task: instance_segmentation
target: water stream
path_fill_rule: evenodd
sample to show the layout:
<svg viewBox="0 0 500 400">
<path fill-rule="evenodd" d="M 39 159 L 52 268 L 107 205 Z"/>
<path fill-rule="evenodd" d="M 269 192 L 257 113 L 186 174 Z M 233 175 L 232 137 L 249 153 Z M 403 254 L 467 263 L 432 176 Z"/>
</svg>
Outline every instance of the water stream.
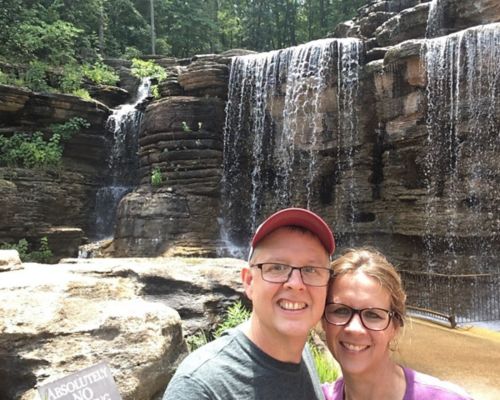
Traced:
<svg viewBox="0 0 500 400">
<path fill-rule="evenodd" d="M 498 112 L 500 108 L 500 24 L 491 24 L 465 30 L 454 34 L 426 41 L 423 53 L 423 59 L 427 73 L 427 153 L 425 161 L 427 185 L 427 196 L 425 249 L 428 271 L 447 274 L 477 274 L 498 273 L 496 246 L 500 229 L 499 209 L 500 189 L 498 185 L 498 161 L 496 157 L 500 148 Z M 500 304 L 489 304 L 498 297 L 493 294 L 497 287 L 490 288 L 493 292 L 473 292 L 472 287 L 475 281 L 471 281 L 471 293 L 463 292 L 462 297 L 471 299 L 470 309 L 482 310 L 500 309 Z M 463 248 L 472 256 L 462 257 Z M 431 287 L 427 291 L 434 292 L 436 288 Z"/>
<path fill-rule="evenodd" d="M 224 157 L 222 195 L 223 203 L 222 238 L 228 248 L 238 251 L 246 246 L 250 235 L 264 214 L 286 206 L 300 206 L 312 208 L 312 202 L 316 197 L 314 185 L 317 172 L 318 155 L 332 130 L 342 132 L 342 139 L 336 137 L 340 152 L 351 151 L 357 132 L 357 123 L 354 110 L 357 89 L 362 42 L 355 39 L 323 39 L 287 49 L 233 58 L 231 68 L 224 134 Z M 337 113 L 338 127 L 328 126 L 329 114 Z M 346 168 L 352 168 L 352 161 Z"/>
<path fill-rule="evenodd" d="M 122 105 L 115 109 L 106 122 L 106 128 L 113 133 L 113 145 L 108 162 L 108 177 L 106 186 L 99 189 L 96 195 L 95 229 L 94 238 L 98 240 L 112 236 L 117 206 L 122 197 L 129 192 L 137 185 L 139 160 L 138 159 L 138 139 L 143 113 L 140 106 L 150 94 L 150 79 L 143 79 L 132 103 Z"/>
</svg>

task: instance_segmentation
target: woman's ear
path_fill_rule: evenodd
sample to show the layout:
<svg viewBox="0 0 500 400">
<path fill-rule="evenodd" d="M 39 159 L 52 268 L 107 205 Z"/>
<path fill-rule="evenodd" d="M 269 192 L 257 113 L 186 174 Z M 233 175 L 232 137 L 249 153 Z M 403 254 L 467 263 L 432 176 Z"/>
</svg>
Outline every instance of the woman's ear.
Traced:
<svg viewBox="0 0 500 400">
<path fill-rule="evenodd" d="M 246 266 L 242 268 L 241 273 L 241 277 L 243 284 L 244 289 L 247 296 L 250 300 L 252 300 L 252 296 L 253 288 L 252 284 L 253 282 L 253 277 L 251 269 L 249 266 Z"/>
</svg>

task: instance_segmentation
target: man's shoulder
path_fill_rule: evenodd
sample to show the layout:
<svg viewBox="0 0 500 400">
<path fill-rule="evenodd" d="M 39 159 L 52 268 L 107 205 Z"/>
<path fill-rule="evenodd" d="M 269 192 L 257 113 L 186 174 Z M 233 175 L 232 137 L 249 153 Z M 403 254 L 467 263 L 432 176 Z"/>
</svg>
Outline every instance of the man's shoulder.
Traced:
<svg viewBox="0 0 500 400">
<path fill-rule="evenodd" d="M 251 389 L 250 375 L 246 369 L 250 365 L 242 359 L 245 353 L 240 336 L 244 334 L 236 328 L 230 332 L 190 353 L 181 363 L 168 386 L 163 399 L 166 400 L 182 398 L 187 399 L 208 399 L 212 400 L 248 398 L 248 393 Z"/>
<path fill-rule="evenodd" d="M 225 359 L 229 353 L 233 352 L 235 348 L 239 346 L 238 336 L 241 334 L 236 328 L 226 334 L 202 346 L 191 353 L 184 359 L 177 370 L 177 374 L 187 374 L 191 375 L 200 370 L 205 370 L 209 373 L 215 372 L 214 370 L 217 364 L 225 364 Z"/>
</svg>

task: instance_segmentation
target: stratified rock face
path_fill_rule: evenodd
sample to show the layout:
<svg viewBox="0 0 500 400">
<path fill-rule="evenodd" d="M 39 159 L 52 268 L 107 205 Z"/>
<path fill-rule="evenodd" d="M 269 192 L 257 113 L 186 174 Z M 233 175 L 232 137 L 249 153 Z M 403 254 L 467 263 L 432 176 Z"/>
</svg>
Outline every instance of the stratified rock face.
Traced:
<svg viewBox="0 0 500 400">
<path fill-rule="evenodd" d="M 241 262 L 235 260 L 165 259 L 159 260 L 94 260 L 79 264 L 61 264 L 54 266 L 35 264 L 25 264 L 23 270 L 0 272 L 0 327 L 0 399 L 32 400 L 38 397 L 35 391 L 37 385 L 56 379 L 102 361 L 108 362 L 123 400 L 154 400 L 163 392 L 180 360 L 187 354 L 183 334 L 193 333 L 201 327 L 208 328 L 219 322 L 227 307 L 241 297 L 239 274 Z"/>
<path fill-rule="evenodd" d="M 429 3 L 424 3 L 408 9 L 404 10 L 388 20 L 378 27 L 374 32 L 379 46 L 387 46 L 394 45 L 403 41 L 425 36 L 425 32 L 427 24 L 427 20 L 429 9 Z"/>
<path fill-rule="evenodd" d="M 219 184 L 221 177 L 222 151 L 222 129 L 224 117 L 224 102 L 215 97 L 183 97 L 169 97 L 153 103 L 147 108 L 142 127 L 139 152 L 140 162 L 141 187 L 137 192 L 127 195 L 119 205 L 114 239 L 114 250 L 116 255 L 146 255 L 151 256 L 175 253 L 177 248 L 183 252 L 190 248 L 193 254 L 214 255 L 219 235 L 217 220 L 219 213 Z M 154 169 L 160 169 L 163 182 L 157 187 L 151 187 L 151 177 Z"/>
<path fill-rule="evenodd" d="M 84 118 L 91 125 L 76 134 L 64 145 L 63 160 L 63 168 L 57 171 L 29 170 L 18 168 L 1 168 L 0 195 L 0 241 L 16 242 L 23 238 L 32 239 L 35 244 L 41 236 L 51 237 L 55 256 L 75 256 L 84 235 L 82 231 L 87 229 L 92 221 L 95 198 L 95 193 L 107 168 L 107 157 L 111 141 L 104 127 L 109 111 L 102 103 L 86 101 L 74 96 L 58 94 L 43 94 L 0 84 L 0 128 L 3 133 L 47 131 L 51 124 L 63 123 L 74 117 Z"/>
<path fill-rule="evenodd" d="M 183 88 L 186 95 L 195 96 L 211 96 L 223 98 L 227 97 L 227 84 L 229 73 L 227 65 L 209 61 L 196 61 L 181 69 L 178 79 L 179 83 Z"/>
<path fill-rule="evenodd" d="M 46 171 L 38 171 L 22 169 L 1 168 L 3 178 L 0 182 L 0 207 L 1 211 L 0 228 L 0 242 L 15 242 L 24 238 L 35 244 L 36 249 L 40 237 L 48 237 L 49 247 L 52 251 L 56 259 L 63 257 L 75 257 L 78 253 L 78 246 L 82 243 L 84 235 L 82 229 L 88 227 L 94 206 L 94 199 L 96 188 L 95 184 L 82 174 L 76 172 L 62 171 L 57 173 Z"/>
</svg>

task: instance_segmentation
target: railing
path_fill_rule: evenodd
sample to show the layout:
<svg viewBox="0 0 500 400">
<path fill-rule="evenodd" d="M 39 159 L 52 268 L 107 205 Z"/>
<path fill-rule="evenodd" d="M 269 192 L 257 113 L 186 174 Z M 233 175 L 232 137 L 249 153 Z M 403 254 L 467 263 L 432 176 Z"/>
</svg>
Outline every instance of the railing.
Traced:
<svg viewBox="0 0 500 400">
<path fill-rule="evenodd" d="M 500 320 L 500 273 L 450 275 L 434 273 L 408 271 L 404 270 L 400 272 L 408 296 L 407 303 L 411 311 L 434 318 L 448 320 L 452 326 L 465 322 L 488 321 Z"/>
</svg>

